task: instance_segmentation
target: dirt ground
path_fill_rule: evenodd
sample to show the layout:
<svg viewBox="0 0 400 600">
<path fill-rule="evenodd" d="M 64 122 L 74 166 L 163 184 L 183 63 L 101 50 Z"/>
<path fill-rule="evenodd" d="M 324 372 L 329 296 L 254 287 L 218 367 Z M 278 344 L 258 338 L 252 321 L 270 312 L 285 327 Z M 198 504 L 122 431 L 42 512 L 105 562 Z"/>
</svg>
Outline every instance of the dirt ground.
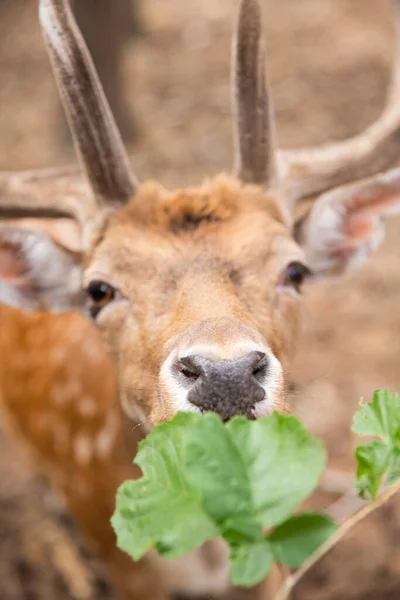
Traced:
<svg viewBox="0 0 400 600">
<path fill-rule="evenodd" d="M 205 177 L 230 168 L 232 157 L 229 74 L 230 39 L 236 3 L 231 0 L 143 0 L 143 16 L 148 34 L 128 47 L 124 66 L 126 96 L 140 130 L 140 139 L 129 148 L 135 170 L 141 179 L 156 178 L 170 186 L 198 183 Z M 374 0 L 264 0 L 270 77 L 274 98 L 281 147 L 295 147 L 341 139 L 359 131 L 377 116 L 383 105 L 391 63 L 393 35 L 389 2 Z M 386 242 L 364 270 L 349 280 L 319 284 L 306 290 L 305 329 L 292 375 L 295 385 L 293 408 L 312 433 L 323 439 L 328 449 L 330 466 L 352 470 L 355 439 L 350 431 L 351 419 L 361 398 L 369 399 L 376 388 L 384 387 L 400 392 L 400 264 L 399 218 L 387 224 Z M 0 169 L 11 169 L 46 166 L 71 162 L 73 156 L 60 146 L 57 125 L 59 113 L 57 95 L 36 23 L 35 2 L 20 0 L 0 9 Z M 383 549 L 398 544 L 396 535 L 389 540 L 384 527 L 371 530 Z M 400 579 L 400 557 L 393 570 Z M 351 561 L 342 557 L 341 573 Z M 365 552 L 363 565 L 367 571 L 369 554 Z M 400 585 L 391 597 L 400 598 Z M 332 592 L 332 600 L 346 597 Z"/>
</svg>

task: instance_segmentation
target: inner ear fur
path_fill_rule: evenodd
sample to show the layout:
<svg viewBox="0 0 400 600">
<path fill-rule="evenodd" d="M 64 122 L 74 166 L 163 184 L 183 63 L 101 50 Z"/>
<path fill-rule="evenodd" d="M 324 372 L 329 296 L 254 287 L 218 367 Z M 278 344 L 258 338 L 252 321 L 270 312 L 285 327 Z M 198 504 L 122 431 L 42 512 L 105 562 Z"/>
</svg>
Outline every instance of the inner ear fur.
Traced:
<svg viewBox="0 0 400 600">
<path fill-rule="evenodd" d="M 400 214 L 400 169 L 394 169 L 380 175 L 328 191 L 316 198 L 310 198 L 300 203 L 296 209 L 294 232 L 295 239 L 303 248 L 311 268 L 317 277 L 347 273 L 362 266 L 368 256 L 379 247 L 384 238 L 384 219 L 393 215 Z"/>
<path fill-rule="evenodd" d="M 71 219 L 44 219 L 24 218 L 0 222 L 0 302 L 28 311 L 47 310 L 56 312 L 68 310 L 82 310 L 84 302 L 84 295 L 81 290 L 82 238 L 79 225 Z"/>
</svg>

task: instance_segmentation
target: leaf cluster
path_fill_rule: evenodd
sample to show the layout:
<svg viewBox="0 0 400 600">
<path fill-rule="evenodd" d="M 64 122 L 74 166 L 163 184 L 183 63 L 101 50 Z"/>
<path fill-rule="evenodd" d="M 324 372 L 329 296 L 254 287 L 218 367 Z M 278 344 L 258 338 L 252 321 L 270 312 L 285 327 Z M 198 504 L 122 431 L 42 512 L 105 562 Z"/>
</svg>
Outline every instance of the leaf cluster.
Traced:
<svg viewBox="0 0 400 600">
<path fill-rule="evenodd" d="M 379 390 L 374 393 L 372 402 L 362 406 L 355 416 L 352 430 L 359 435 L 377 438 L 364 445 L 357 446 L 355 453 L 357 468 L 357 487 L 362 498 L 375 500 L 384 481 L 387 485 L 391 485 L 400 478 L 400 396 L 396 394 L 391 394 L 386 390 Z"/>
<path fill-rule="evenodd" d="M 294 568 L 300 566 L 335 530 L 336 526 L 330 519 L 320 514 L 308 513 L 292 515 L 297 506 L 313 492 L 325 467 L 325 452 L 320 442 L 311 437 L 296 418 L 276 413 L 270 417 L 252 421 L 238 417 L 224 425 L 215 414 L 197 414 L 179 413 L 174 419 L 155 428 L 141 444 L 135 461 L 142 469 L 143 477 L 138 480 L 125 482 L 118 491 L 116 511 L 112 519 L 119 546 L 137 560 L 153 547 L 166 558 L 179 558 L 207 540 L 222 536 L 230 548 L 231 581 L 236 586 L 253 586 L 266 577 L 274 561 Z"/>
</svg>

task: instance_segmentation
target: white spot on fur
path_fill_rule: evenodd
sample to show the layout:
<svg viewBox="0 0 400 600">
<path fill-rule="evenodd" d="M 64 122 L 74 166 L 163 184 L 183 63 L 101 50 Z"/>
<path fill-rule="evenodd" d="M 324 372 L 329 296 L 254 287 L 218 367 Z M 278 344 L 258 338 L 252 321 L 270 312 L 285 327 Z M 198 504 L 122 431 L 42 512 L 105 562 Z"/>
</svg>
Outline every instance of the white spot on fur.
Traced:
<svg viewBox="0 0 400 600">
<path fill-rule="evenodd" d="M 71 402 L 75 401 L 79 402 L 82 392 L 82 388 L 81 384 L 77 379 L 71 379 L 64 383 L 58 383 L 54 385 L 51 391 L 51 398 L 54 404 L 59 407 L 65 406 Z"/>
<path fill-rule="evenodd" d="M 82 466 L 87 466 L 91 462 L 93 454 L 94 447 L 93 446 L 93 442 L 89 436 L 84 434 L 79 434 L 75 436 L 73 442 L 73 446 L 74 456 L 77 462 Z"/>
<path fill-rule="evenodd" d="M 95 400 L 92 396 L 84 395 L 79 401 L 78 409 L 80 413 L 83 417 L 92 417 L 96 415 L 97 411 L 97 405 Z"/>
<path fill-rule="evenodd" d="M 114 413 L 110 413 L 107 418 L 106 423 L 104 427 L 97 436 L 95 440 L 95 448 L 96 456 L 100 459 L 104 459 L 110 456 L 118 432 L 119 420 L 118 416 Z"/>
</svg>

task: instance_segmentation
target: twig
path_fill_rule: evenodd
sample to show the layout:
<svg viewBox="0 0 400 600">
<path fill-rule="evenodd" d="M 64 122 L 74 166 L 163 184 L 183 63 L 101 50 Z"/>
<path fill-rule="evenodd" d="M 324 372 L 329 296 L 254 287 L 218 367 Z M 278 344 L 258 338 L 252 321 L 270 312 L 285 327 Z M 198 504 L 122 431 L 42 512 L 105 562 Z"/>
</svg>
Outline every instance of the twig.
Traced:
<svg viewBox="0 0 400 600">
<path fill-rule="evenodd" d="M 290 600 L 290 596 L 295 586 L 315 564 L 319 562 L 352 528 L 386 503 L 400 490 L 400 481 L 382 494 L 375 501 L 370 503 L 357 512 L 346 521 L 326 543 L 322 545 L 296 573 L 286 579 L 274 600 Z"/>
</svg>

